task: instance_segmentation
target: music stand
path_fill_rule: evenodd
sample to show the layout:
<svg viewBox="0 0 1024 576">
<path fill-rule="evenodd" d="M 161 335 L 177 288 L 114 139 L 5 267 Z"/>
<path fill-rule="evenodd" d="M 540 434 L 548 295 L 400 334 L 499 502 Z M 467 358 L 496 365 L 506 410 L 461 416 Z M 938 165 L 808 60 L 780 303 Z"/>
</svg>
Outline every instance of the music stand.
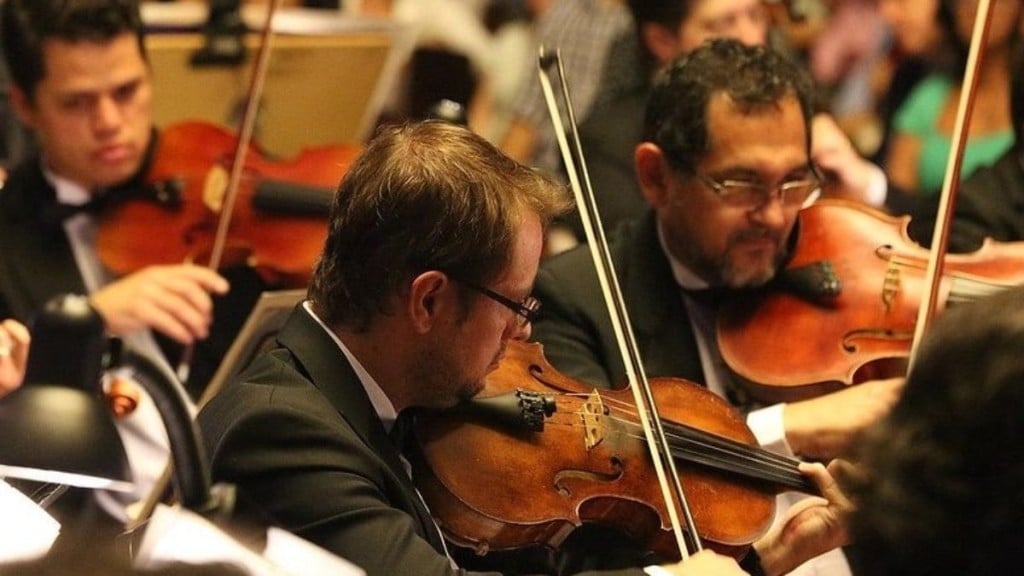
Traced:
<svg viewBox="0 0 1024 576">
<path fill-rule="evenodd" d="M 257 355 L 273 346 L 275 337 L 297 304 L 306 297 L 306 289 L 271 291 L 262 293 L 217 370 L 206 387 L 198 403 L 199 409 L 206 405 L 222 387 L 250 364 Z"/>
</svg>

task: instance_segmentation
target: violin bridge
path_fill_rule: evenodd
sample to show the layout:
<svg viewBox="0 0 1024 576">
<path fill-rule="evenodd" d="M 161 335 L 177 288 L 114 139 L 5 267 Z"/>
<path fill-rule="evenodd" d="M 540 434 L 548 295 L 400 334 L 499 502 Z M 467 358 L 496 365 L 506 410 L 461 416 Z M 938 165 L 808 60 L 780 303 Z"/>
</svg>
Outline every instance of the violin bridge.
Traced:
<svg viewBox="0 0 1024 576">
<path fill-rule="evenodd" d="M 590 450 L 602 442 L 604 437 L 604 417 L 607 413 L 600 395 L 596 390 L 588 395 L 587 399 L 581 406 L 579 413 L 584 432 L 584 437 L 586 448 Z"/>
<path fill-rule="evenodd" d="M 226 169 L 218 165 L 214 165 L 208 172 L 204 180 L 202 199 L 203 204 L 214 214 L 220 214 L 223 207 L 225 195 L 229 179 L 229 175 Z"/>
<path fill-rule="evenodd" d="M 891 262 L 886 270 L 883 281 L 882 300 L 886 313 L 891 312 L 893 304 L 900 290 L 901 282 L 899 269 Z"/>
</svg>

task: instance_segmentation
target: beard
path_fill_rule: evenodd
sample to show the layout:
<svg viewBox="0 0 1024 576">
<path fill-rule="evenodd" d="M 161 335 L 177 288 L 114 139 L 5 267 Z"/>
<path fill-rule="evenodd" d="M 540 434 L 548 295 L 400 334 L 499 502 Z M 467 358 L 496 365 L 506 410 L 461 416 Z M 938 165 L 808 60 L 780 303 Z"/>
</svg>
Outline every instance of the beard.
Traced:
<svg viewBox="0 0 1024 576">
<path fill-rule="evenodd" d="M 694 255 L 700 264 L 699 268 L 705 278 L 709 279 L 711 284 L 736 289 L 746 289 L 760 287 L 772 280 L 789 256 L 786 244 L 779 234 L 762 228 L 756 228 L 739 232 L 730 237 L 723 253 L 714 258 L 704 255 Z M 746 246 L 749 242 L 769 240 L 774 247 L 771 251 L 765 249 L 751 250 Z"/>
<path fill-rule="evenodd" d="M 413 366 L 414 382 L 418 406 L 430 408 L 445 409 L 472 398 L 483 388 L 485 375 L 471 375 L 466 372 L 466 361 L 449 342 L 443 342 L 422 350 Z"/>
</svg>

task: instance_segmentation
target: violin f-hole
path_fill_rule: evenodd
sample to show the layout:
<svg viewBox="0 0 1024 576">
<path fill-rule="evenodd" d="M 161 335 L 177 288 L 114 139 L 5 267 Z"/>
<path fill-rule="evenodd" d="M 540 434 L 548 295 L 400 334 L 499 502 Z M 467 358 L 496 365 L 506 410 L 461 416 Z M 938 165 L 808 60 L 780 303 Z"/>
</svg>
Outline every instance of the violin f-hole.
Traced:
<svg viewBox="0 0 1024 576">
<path fill-rule="evenodd" d="M 575 482 L 582 482 L 603 483 L 607 484 L 617 482 L 622 478 L 624 471 L 622 463 L 620 459 L 616 457 L 609 458 L 610 470 L 607 472 L 602 472 L 590 470 L 562 470 L 555 474 L 553 481 L 553 485 L 557 493 L 564 498 L 571 498 L 573 493 L 569 484 Z"/>
</svg>

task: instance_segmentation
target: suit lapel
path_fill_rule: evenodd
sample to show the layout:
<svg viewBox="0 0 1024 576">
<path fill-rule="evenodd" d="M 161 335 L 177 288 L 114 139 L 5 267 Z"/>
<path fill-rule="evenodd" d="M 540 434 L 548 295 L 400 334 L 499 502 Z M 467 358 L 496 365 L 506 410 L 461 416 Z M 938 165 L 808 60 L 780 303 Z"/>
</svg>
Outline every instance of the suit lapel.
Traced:
<svg viewBox="0 0 1024 576">
<path fill-rule="evenodd" d="M 384 460 L 406 488 L 407 498 L 421 525 L 421 533 L 441 554 L 445 553 L 441 537 L 431 516 L 418 494 L 401 459 L 398 451 L 389 438 L 354 370 L 336 344 L 300 303 L 278 335 L 278 342 L 290 350 L 316 387 L 370 448 Z"/>
<path fill-rule="evenodd" d="M 46 210 L 56 202 L 54 190 L 44 178 L 37 162 L 32 162 L 13 174 L 0 200 L 0 229 L 0 243 L 4 248 L 0 270 L 0 290 L 11 309 L 6 312 L 28 322 L 46 301 L 60 293 L 72 292 L 85 294 L 85 287 L 64 229 L 59 223 L 45 221 Z"/>
<path fill-rule="evenodd" d="M 633 241 L 627 243 L 629 267 L 625 272 L 623 291 L 631 317 L 648 376 L 677 376 L 701 383 L 705 382 L 694 334 L 668 261 L 658 239 L 656 223 L 653 212 L 649 212 L 638 224 Z"/>
</svg>

